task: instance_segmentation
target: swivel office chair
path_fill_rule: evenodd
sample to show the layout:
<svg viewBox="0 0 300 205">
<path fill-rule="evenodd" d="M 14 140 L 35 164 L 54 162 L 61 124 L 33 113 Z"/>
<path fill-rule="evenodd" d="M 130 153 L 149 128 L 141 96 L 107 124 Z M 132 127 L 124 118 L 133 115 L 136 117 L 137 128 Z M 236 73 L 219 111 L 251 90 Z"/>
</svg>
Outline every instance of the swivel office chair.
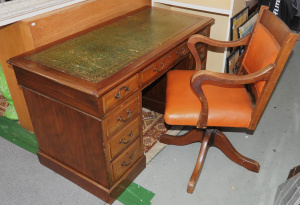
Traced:
<svg viewBox="0 0 300 205">
<path fill-rule="evenodd" d="M 253 131 L 256 127 L 288 58 L 299 35 L 291 33 L 290 29 L 278 18 L 269 11 L 267 7 L 262 6 L 260 10 L 259 15 L 252 32 L 246 36 L 238 40 L 230 42 L 218 41 L 209 38 L 198 34 L 191 36 L 188 42 L 188 46 L 195 60 L 196 66 L 195 70 L 176 70 L 170 71 L 167 75 L 166 102 L 165 113 L 165 123 L 172 125 L 177 125 L 194 126 L 194 129 L 182 136 L 175 136 L 163 135 L 159 141 L 163 143 L 177 145 L 185 145 L 196 142 L 201 142 L 201 146 L 198 158 L 193 172 L 188 184 L 188 192 L 193 193 L 195 186 L 204 163 L 205 157 L 208 150 L 209 146 L 215 146 L 221 150 L 229 159 L 251 171 L 259 172 L 259 163 L 240 154 L 232 145 L 224 134 L 216 128 L 221 127 L 231 127 L 246 128 Z M 230 47 L 245 46 L 246 50 L 237 75 L 211 72 L 212 71 L 201 70 L 201 60 L 197 52 L 196 45 L 198 42 L 220 47 Z M 244 85 L 249 85 L 249 89 Z"/>
</svg>

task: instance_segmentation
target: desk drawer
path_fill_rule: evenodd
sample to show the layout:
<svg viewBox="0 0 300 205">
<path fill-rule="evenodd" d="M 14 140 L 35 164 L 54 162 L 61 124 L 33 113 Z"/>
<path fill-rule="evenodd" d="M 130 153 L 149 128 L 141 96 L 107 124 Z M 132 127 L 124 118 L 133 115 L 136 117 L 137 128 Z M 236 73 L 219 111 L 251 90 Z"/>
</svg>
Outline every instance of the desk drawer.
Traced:
<svg viewBox="0 0 300 205">
<path fill-rule="evenodd" d="M 115 135 L 109 139 L 109 143 L 108 141 L 109 146 L 110 160 L 111 160 L 116 156 L 123 150 L 131 144 L 136 138 L 140 136 L 140 134 L 139 117 L 137 117 L 125 127 Z"/>
<path fill-rule="evenodd" d="M 105 123 L 106 125 L 107 134 L 106 136 L 108 137 L 113 134 L 118 130 L 120 129 L 136 117 L 139 112 L 140 108 L 139 107 L 139 95 L 136 95 L 128 101 L 126 101 L 115 110 L 106 117 L 104 125 Z"/>
<path fill-rule="evenodd" d="M 118 86 L 103 96 L 103 106 L 104 112 L 105 112 L 115 104 L 122 100 L 127 96 L 128 96 L 134 92 L 138 89 L 138 76 L 136 75 L 134 76 L 122 83 Z"/>
<path fill-rule="evenodd" d="M 184 43 L 163 56 L 147 67 L 142 71 L 141 76 L 143 86 L 150 82 L 155 80 L 156 79 L 178 62 L 189 52 L 187 45 Z"/>
<path fill-rule="evenodd" d="M 142 154 L 141 143 L 140 138 L 139 138 L 126 150 L 115 160 L 113 161 L 111 165 L 114 178 L 114 182 L 116 182 L 133 164 L 139 159 Z"/>
</svg>

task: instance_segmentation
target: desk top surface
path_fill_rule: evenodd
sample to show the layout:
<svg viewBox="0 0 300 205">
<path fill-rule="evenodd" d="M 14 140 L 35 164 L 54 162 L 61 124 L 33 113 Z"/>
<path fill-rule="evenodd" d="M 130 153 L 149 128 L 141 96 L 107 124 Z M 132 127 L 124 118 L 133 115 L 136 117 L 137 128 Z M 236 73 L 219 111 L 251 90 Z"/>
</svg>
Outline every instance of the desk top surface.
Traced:
<svg viewBox="0 0 300 205">
<path fill-rule="evenodd" d="M 38 52 L 26 57 L 27 59 L 68 74 L 88 81 L 93 83 L 97 83 L 135 61 L 160 46 L 189 28 L 204 20 L 203 17 L 174 12 L 168 12 L 165 10 L 152 8 L 148 8 L 128 16 L 110 24 L 101 27 L 82 35 L 71 39 Z"/>
</svg>

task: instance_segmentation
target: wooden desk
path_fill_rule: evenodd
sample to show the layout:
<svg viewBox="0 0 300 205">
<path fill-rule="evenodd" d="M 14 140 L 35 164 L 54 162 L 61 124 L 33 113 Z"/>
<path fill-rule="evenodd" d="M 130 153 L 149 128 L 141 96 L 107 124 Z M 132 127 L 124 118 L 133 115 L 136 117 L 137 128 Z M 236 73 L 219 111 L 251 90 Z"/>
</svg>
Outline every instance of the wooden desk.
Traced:
<svg viewBox="0 0 300 205">
<path fill-rule="evenodd" d="M 17 84 L 17 80 L 14 72 L 10 65 L 6 63 L 7 60 L 13 57 L 56 41 L 68 36 L 92 27 L 140 8 L 151 5 L 151 0 L 120 0 L 116 1 L 108 0 L 84 0 L 83 2 L 48 12 L 7 25 L 0 28 L 0 61 L 19 119 L 20 125 L 24 128 L 30 131 L 33 131 L 33 127 L 26 103 L 24 95 L 21 88 Z M 71 3 L 78 0 L 71 0 L 67 3 Z M 46 10 L 50 9 L 48 5 Z M 26 11 L 25 15 L 29 15 Z M 36 10 L 35 10 L 35 12 L 41 12 Z"/>
<path fill-rule="evenodd" d="M 186 43 L 189 36 L 195 33 L 201 33 L 208 36 L 213 19 L 174 12 L 166 10 L 146 7 L 127 15 L 90 29 L 68 38 L 9 60 L 9 63 L 13 65 L 19 85 L 22 87 L 33 124 L 40 150 L 38 154 L 41 163 L 77 184 L 88 191 L 109 203 L 113 202 L 130 183 L 145 167 L 145 158 L 143 151 L 141 118 L 142 100 L 142 90 L 153 83 L 171 68 L 191 60 Z M 206 47 L 199 44 L 199 50 L 205 63 L 206 53 Z M 188 69 L 192 68 L 190 63 Z"/>
</svg>

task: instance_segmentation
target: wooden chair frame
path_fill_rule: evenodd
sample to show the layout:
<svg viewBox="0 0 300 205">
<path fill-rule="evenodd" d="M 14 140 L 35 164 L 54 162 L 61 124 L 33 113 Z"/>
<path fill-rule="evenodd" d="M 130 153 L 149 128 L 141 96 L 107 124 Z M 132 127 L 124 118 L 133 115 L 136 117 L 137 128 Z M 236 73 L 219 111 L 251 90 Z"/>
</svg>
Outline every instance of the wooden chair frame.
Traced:
<svg viewBox="0 0 300 205">
<path fill-rule="evenodd" d="M 288 27 L 284 28 L 286 30 L 284 39 L 280 36 L 274 36 L 279 39 L 281 49 L 276 59 L 274 64 L 271 64 L 256 72 L 249 74 L 241 75 L 242 66 L 239 68 L 238 75 L 210 72 L 212 71 L 201 70 L 201 61 L 196 48 L 196 43 L 203 43 L 218 47 L 227 47 L 248 46 L 256 26 L 261 21 L 265 21 L 261 18 L 264 12 L 269 12 L 268 7 L 262 6 L 255 26 L 253 32 L 238 40 L 229 42 L 225 41 L 217 41 L 201 35 L 193 35 L 188 42 L 188 46 L 195 60 L 196 66 L 196 71 L 191 78 L 191 86 L 201 101 L 202 107 L 196 127 L 196 128 L 181 136 L 177 136 L 163 135 L 159 141 L 163 143 L 175 145 L 185 145 L 196 142 L 201 142 L 201 146 L 197 161 L 193 172 L 188 184 L 187 193 L 193 193 L 197 180 L 202 169 L 207 152 L 210 146 L 214 146 L 218 148 L 231 160 L 249 170 L 255 172 L 259 172 L 260 167 L 259 163 L 240 154 L 232 145 L 226 136 L 220 131 L 216 129 L 207 129 L 207 124 L 209 107 L 201 86 L 204 81 L 208 81 L 217 82 L 223 84 L 250 84 L 261 81 L 265 81 L 261 94 L 255 98 L 257 98 L 252 112 L 251 119 L 248 129 L 254 131 L 269 99 L 287 60 L 299 35 L 291 33 Z M 269 29 L 277 30 L 275 23 L 271 23 Z M 278 18 L 271 15 L 271 18 Z"/>
</svg>

